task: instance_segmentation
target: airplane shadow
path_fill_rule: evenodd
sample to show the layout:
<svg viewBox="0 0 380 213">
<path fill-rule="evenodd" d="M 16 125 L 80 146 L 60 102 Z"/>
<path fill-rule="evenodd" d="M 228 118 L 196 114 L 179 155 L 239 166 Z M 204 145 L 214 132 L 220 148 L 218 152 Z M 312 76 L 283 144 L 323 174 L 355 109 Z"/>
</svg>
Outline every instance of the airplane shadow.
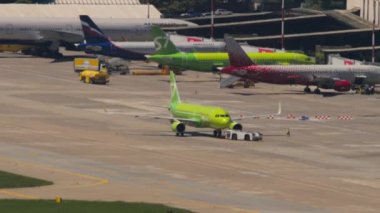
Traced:
<svg viewBox="0 0 380 213">
<path fill-rule="evenodd" d="M 54 59 L 49 63 L 60 63 L 65 62 L 72 61 L 76 58 L 84 57 L 89 58 L 95 58 L 97 57 L 93 57 L 84 55 L 71 55 L 69 56 L 65 56 L 58 58 Z"/>
<path fill-rule="evenodd" d="M 176 78 L 176 82 L 179 83 L 205 83 L 218 82 L 218 80 L 187 80 L 185 81 L 181 80 L 177 80 Z M 170 81 L 166 80 L 160 80 L 158 81 L 167 82 L 167 83 Z"/>
<path fill-rule="evenodd" d="M 202 137 L 215 138 L 212 133 L 211 131 L 210 133 L 202 132 L 191 131 L 189 132 L 185 132 L 184 136 L 175 136 L 177 135 L 173 132 L 168 132 L 150 133 L 136 133 L 131 135 L 133 135 L 153 136 L 168 137 L 176 137 L 180 138 L 185 137 L 183 138 L 190 137 Z M 131 134 L 130 132 L 129 134 Z M 216 139 L 218 139 L 217 137 Z"/>
<path fill-rule="evenodd" d="M 231 94 L 239 95 L 244 96 L 260 96 L 277 95 L 316 95 L 318 94 L 312 94 L 314 93 L 309 94 L 302 92 L 283 92 L 265 93 L 257 93 L 239 92 L 232 92 Z M 344 95 L 353 95 L 350 93 L 344 93 L 326 92 L 322 92 L 319 94 L 320 95 L 327 98 L 328 97 L 332 97 Z"/>
<path fill-rule="evenodd" d="M 244 96 L 259 96 L 276 95 L 306 95 L 305 93 L 293 92 L 283 92 L 277 93 L 279 92 L 273 93 L 256 93 L 240 92 L 232 92 L 231 94 L 239 95 Z"/>
</svg>

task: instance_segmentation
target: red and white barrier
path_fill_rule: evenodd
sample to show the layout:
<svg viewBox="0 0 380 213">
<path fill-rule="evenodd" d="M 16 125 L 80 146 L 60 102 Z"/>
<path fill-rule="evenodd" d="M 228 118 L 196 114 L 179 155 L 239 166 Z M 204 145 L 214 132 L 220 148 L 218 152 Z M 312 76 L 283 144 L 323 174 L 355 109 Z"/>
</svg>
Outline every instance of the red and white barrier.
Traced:
<svg viewBox="0 0 380 213">
<path fill-rule="evenodd" d="M 326 115 L 316 115 L 314 118 L 318 120 L 329 120 L 330 118 L 330 116 Z"/>
<path fill-rule="evenodd" d="M 353 117 L 351 116 L 345 115 L 341 115 L 343 116 L 339 116 L 338 115 L 337 120 L 353 120 Z"/>
</svg>

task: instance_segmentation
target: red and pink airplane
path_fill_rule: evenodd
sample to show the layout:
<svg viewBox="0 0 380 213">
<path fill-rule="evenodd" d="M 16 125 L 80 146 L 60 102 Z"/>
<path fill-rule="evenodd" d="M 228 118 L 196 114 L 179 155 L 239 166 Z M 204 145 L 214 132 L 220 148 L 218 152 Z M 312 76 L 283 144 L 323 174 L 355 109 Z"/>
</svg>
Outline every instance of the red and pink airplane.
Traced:
<svg viewBox="0 0 380 213">
<path fill-rule="evenodd" d="M 222 73 L 229 74 L 244 79 L 251 80 L 257 82 L 262 82 L 276 84 L 291 84 L 306 85 L 304 92 L 311 93 L 309 86 L 316 86 L 315 93 L 320 93 L 320 88 L 325 89 L 332 89 L 341 92 L 348 92 L 356 86 L 365 86 L 363 85 L 373 86 L 380 83 L 380 67 L 369 65 L 256 65 L 247 55 L 233 38 L 225 38 L 226 46 L 229 56 L 230 66 L 226 67 L 221 70 Z"/>
</svg>

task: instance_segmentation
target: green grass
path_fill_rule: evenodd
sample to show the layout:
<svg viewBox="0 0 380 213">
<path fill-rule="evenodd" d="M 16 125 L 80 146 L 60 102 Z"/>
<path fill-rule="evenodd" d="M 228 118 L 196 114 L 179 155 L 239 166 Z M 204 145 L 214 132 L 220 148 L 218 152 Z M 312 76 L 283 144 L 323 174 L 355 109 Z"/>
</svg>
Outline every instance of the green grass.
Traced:
<svg viewBox="0 0 380 213">
<path fill-rule="evenodd" d="M 3 188 L 15 188 L 32 187 L 50 185 L 54 183 L 47 181 L 33 178 L 19 175 L 14 174 L 2 171 L 0 171 L 0 189 Z"/>
<path fill-rule="evenodd" d="M 191 211 L 189 211 L 170 207 L 158 204 L 137 203 L 115 202 L 82 201 L 65 200 L 60 204 L 55 203 L 55 201 L 51 200 L 0 200 L 0 212 L 13 213 L 187 213 Z"/>
</svg>

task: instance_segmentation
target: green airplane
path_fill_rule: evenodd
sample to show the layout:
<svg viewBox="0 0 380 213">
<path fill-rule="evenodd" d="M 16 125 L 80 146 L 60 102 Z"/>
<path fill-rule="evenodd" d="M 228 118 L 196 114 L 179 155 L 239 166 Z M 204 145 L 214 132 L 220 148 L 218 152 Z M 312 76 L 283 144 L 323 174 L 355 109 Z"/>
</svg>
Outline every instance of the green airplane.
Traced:
<svg viewBox="0 0 380 213">
<path fill-rule="evenodd" d="M 214 129 L 214 137 L 221 137 L 223 129 L 227 129 L 242 130 L 242 125 L 236 121 L 248 118 L 255 118 L 271 116 L 276 116 L 281 114 L 281 104 L 279 104 L 278 112 L 274 114 L 270 114 L 254 115 L 244 117 L 240 116 L 241 117 L 235 119 L 230 117 L 228 111 L 220 107 L 201 105 L 197 104 L 185 103 L 181 101 L 175 78 L 175 75 L 172 70 L 170 73 L 170 81 L 171 95 L 169 107 L 169 111 L 172 115 L 171 117 L 151 116 L 147 116 L 137 115 L 134 117 L 150 117 L 156 119 L 163 119 L 170 120 L 171 124 L 171 128 L 173 132 L 175 132 L 177 136 L 184 136 L 185 130 L 187 125 L 198 128 L 209 128 Z"/>
<path fill-rule="evenodd" d="M 161 65 L 169 66 L 171 70 L 180 71 L 188 70 L 210 72 L 216 72 L 221 67 L 230 66 L 228 54 L 224 52 L 196 53 L 187 53 L 179 51 L 177 47 L 174 44 L 159 27 L 152 27 L 152 32 L 156 49 L 156 53 L 152 55 L 145 55 L 150 60 L 156 62 Z M 255 64 L 264 65 L 271 65 L 275 64 L 279 65 L 294 64 L 315 64 L 314 60 L 305 54 L 285 52 L 263 53 L 259 53 L 248 53 L 248 55 Z"/>
</svg>

